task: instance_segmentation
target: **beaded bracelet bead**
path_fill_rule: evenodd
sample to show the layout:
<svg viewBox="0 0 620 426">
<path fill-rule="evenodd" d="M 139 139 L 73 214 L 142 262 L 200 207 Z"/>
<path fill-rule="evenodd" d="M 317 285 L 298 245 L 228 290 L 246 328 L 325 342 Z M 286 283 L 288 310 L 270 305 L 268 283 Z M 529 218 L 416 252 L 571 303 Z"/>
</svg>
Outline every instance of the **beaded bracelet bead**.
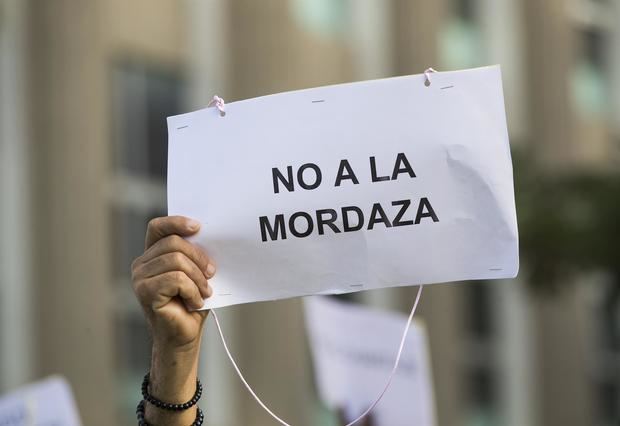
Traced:
<svg viewBox="0 0 620 426">
<path fill-rule="evenodd" d="M 189 401 L 184 403 L 178 404 L 169 403 L 161 401 L 149 394 L 148 389 L 150 374 L 150 372 L 147 372 L 142 383 L 142 387 L 141 388 L 143 399 L 153 405 L 161 409 L 173 411 L 181 411 L 186 410 L 195 405 L 201 397 L 203 389 L 201 383 L 199 379 L 196 380 L 196 390 L 194 395 Z"/>
<path fill-rule="evenodd" d="M 145 417 L 145 407 L 146 403 L 145 400 L 141 400 L 136 409 L 136 413 L 138 422 L 138 426 L 150 426 L 148 422 L 146 422 Z M 197 415 L 195 421 L 189 426 L 202 426 L 204 421 L 204 415 L 201 409 L 198 406 L 197 411 Z"/>
</svg>

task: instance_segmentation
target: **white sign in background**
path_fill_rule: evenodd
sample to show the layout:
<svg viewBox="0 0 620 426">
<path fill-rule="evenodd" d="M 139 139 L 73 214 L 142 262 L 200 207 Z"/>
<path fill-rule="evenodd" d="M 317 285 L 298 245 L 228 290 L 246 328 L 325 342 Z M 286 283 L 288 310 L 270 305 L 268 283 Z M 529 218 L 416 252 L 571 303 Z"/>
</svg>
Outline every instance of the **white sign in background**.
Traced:
<svg viewBox="0 0 620 426">
<path fill-rule="evenodd" d="M 348 421 L 355 419 L 368 408 L 382 390 L 393 367 L 398 346 L 408 318 L 402 314 L 381 311 L 350 303 L 345 303 L 326 297 L 311 297 L 304 300 L 307 327 L 314 364 L 316 381 L 321 399 L 332 409 L 345 411 Z M 420 322 L 415 321 L 409 329 L 400 363 L 389 389 L 371 413 L 373 426 L 435 426 L 435 407 L 426 331 Z"/>
<path fill-rule="evenodd" d="M 9 394 L 0 397 L 0 426 L 80 426 L 81 424 L 75 402 L 69 385 L 62 377 L 54 376 L 42 381 L 25 386 Z"/>
<path fill-rule="evenodd" d="M 225 117 L 213 107 L 169 118 L 168 199 L 169 214 L 193 217 L 203 224 L 196 241 L 216 261 L 218 272 L 211 282 L 215 294 L 205 302 L 204 309 L 243 303 L 315 294 L 332 294 L 386 287 L 477 279 L 513 278 L 518 272 L 518 241 L 511 162 L 499 66 L 432 74 L 432 84 L 427 88 L 423 74 L 317 88 L 256 98 L 227 104 Z"/>
</svg>

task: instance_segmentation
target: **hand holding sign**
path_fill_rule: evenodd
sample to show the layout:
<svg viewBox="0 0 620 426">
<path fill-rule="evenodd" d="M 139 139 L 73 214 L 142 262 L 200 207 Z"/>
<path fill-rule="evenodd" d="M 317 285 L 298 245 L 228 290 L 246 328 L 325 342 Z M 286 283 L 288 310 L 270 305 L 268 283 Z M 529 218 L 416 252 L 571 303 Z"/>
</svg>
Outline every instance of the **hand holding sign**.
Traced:
<svg viewBox="0 0 620 426">
<path fill-rule="evenodd" d="M 207 280 L 214 275 L 215 270 L 206 254 L 202 250 L 183 239 L 196 233 L 200 227 L 200 223 L 184 217 L 177 216 L 152 219 L 149 223 L 145 240 L 145 253 L 132 262 L 132 273 L 133 287 L 139 302 L 144 310 L 156 343 L 185 347 L 198 344 L 206 312 L 188 312 L 187 308 L 194 310 L 201 308 L 203 298 L 208 298 L 212 292 Z"/>
<path fill-rule="evenodd" d="M 169 148 L 168 193 L 169 213 L 195 217 L 203 225 L 193 241 L 205 249 L 218 265 L 218 276 L 211 281 L 215 294 L 203 304 L 205 309 L 244 303 L 313 294 L 333 294 L 377 288 L 452 281 L 514 277 L 518 269 L 517 230 L 510 155 L 499 66 L 472 70 L 433 74 L 433 83 L 427 87 L 422 75 L 331 86 L 275 95 L 227 104 L 224 117 L 214 107 L 169 118 Z"/>
<path fill-rule="evenodd" d="M 514 277 L 518 269 L 517 229 L 512 182 L 512 171 L 499 68 L 493 67 L 460 72 L 436 74 L 431 85 L 428 76 L 412 76 L 342 85 L 281 94 L 228 104 L 225 115 L 223 102 L 218 98 L 213 108 L 169 118 L 169 146 L 168 189 L 169 213 L 198 218 L 202 231 L 192 238 L 219 264 L 219 277 L 212 281 L 215 292 L 202 309 L 312 294 L 332 294 L 376 288 L 462 280 Z M 251 394 L 280 424 L 288 425 L 265 405 L 246 382 L 227 347 L 216 313 L 214 319 L 230 360 Z M 382 393 L 358 419 L 368 414 L 385 393 L 399 365 L 397 360 Z M 400 359 L 406 334 L 420 296 L 421 286 L 403 335 L 396 360 Z M 392 169 L 382 173 L 380 164 L 394 160 Z"/>
</svg>

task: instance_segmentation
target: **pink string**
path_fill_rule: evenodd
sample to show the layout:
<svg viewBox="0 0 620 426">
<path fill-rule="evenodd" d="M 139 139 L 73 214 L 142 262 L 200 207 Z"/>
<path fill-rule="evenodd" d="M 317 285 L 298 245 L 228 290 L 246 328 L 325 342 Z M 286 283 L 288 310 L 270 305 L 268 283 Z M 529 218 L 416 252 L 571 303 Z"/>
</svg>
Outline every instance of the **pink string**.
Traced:
<svg viewBox="0 0 620 426">
<path fill-rule="evenodd" d="M 431 85 L 431 77 L 430 79 L 431 73 L 436 73 L 437 71 L 432 68 L 428 68 L 424 71 L 425 81 L 425 86 L 427 86 L 427 87 Z"/>
<path fill-rule="evenodd" d="M 225 108 L 225 101 L 220 97 L 216 95 L 215 94 L 212 99 L 207 106 L 207 108 L 214 106 L 219 110 L 220 114 L 222 117 L 226 115 Z"/>
<path fill-rule="evenodd" d="M 368 415 L 380 401 L 388 389 L 397 370 L 403 350 L 405 341 L 421 296 L 423 286 L 420 285 L 412 308 L 408 318 L 407 323 L 402 336 L 394 365 L 383 389 L 373 403 L 357 418 L 344 426 L 353 426 Z M 247 382 L 230 352 L 220 325 L 216 312 L 213 308 L 211 311 L 223 345 L 228 357 L 241 380 L 249 392 L 263 409 L 268 413 L 283 426 L 291 426 L 271 411 L 256 394 Z"/>
</svg>

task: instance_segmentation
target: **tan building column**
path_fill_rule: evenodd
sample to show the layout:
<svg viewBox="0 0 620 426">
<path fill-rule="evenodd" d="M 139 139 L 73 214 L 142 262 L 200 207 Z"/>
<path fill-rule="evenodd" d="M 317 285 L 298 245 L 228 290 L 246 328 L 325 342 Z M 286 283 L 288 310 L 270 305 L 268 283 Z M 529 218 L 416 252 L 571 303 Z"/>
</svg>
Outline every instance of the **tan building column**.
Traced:
<svg viewBox="0 0 620 426">
<path fill-rule="evenodd" d="M 96 3 L 73 0 L 59 0 L 54 2 L 30 1 L 32 37 L 30 42 L 31 114 L 33 129 L 34 184 L 35 198 L 33 207 L 36 256 L 33 260 L 35 278 L 34 299 L 37 307 L 34 311 L 37 337 L 36 353 L 40 376 L 60 372 L 73 386 L 84 425 L 110 425 L 115 423 L 113 391 L 111 324 L 109 309 L 110 288 L 107 281 L 108 251 L 108 211 L 102 192 L 109 151 L 106 146 L 103 118 L 106 114 L 102 84 L 106 79 L 98 37 L 98 7 Z"/>
<path fill-rule="evenodd" d="M 528 29 L 526 33 L 526 51 L 528 55 L 528 103 L 531 146 L 544 167 L 560 170 L 576 163 L 578 151 L 577 139 L 574 135 L 574 113 L 571 107 L 569 80 L 572 67 L 575 41 L 570 19 L 568 3 L 560 0 L 548 1 L 527 0 L 524 4 L 524 11 Z M 580 326 L 582 311 L 577 287 L 567 283 L 565 288 L 552 298 L 540 298 L 534 309 L 536 331 L 538 395 L 542 398 L 537 404 L 540 409 L 539 424 L 583 425 L 592 423 L 588 397 L 587 366 L 583 350 L 587 345 L 585 331 Z"/>
<path fill-rule="evenodd" d="M 24 74 L 26 67 L 25 43 L 28 29 L 25 4 L 20 0 L 5 0 L 0 5 L 0 130 L 0 232 L 2 236 L 0 246 L 0 394 L 32 379 L 33 355 L 33 316 L 35 309 L 32 305 L 32 275 L 30 271 L 31 246 L 30 177 L 29 145 L 27 139 L 27 112 L 26 91 L 27 79 Z"/>
<path fill-rule="evenodd" d="M 554 425 L 577 426 L 594 424 L 590 398 L 592 394 L 587 367 L 586 351 L 589 346 L 586 324 L 586 306 L 583 300 L 585 296 L 578 285 L 566 282 L 566 287 L 552 298 L 538 300 L 534 307 L 537 335 L 538 386 L 540 390 L 536 393 L 543 399 L 537 404 L 540 409 L 539 425 Z"/>
<path fill-rule="evenodd" d="M 396 75 L 419 74 L 429 67 L 438 68 L 438 39 L 446 8 L 446 0 L 429 1 L 419 0 L 393 0 L 394 44 L 395 59 L 394 70 Z"/>
<path fill-rule="evenodd" d="M 568 2 L 559 0 L 544 1 L 534 0 L 526 0 L 523 4 L 525 21 L 528 26 L 525 36 L 525 48 L 527 64 L 526 82 L 529 93 L 526 109 L 529 113 L 525 120 L 529 123 L 531 146 L 542 160 L 546 166 L 562 167 L 571 163 L 574 159 L 575 141 L 572 134 L 572 118 L 571 104 L 568 90 L 574 43 L 568 15 Z"/>
</svg>

